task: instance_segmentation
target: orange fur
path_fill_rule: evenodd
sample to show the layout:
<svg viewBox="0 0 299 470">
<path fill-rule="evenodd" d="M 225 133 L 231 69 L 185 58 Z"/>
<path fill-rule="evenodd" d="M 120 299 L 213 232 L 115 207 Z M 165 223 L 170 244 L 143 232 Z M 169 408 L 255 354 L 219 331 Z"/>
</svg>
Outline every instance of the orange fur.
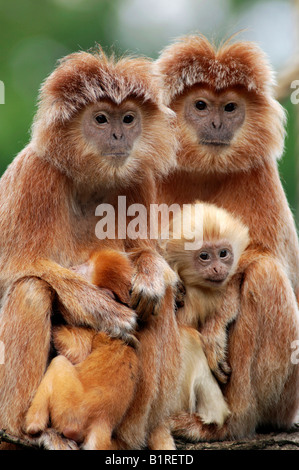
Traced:
<svg viewBox="0 0 299 470">
<path fill-rule="evenodd" d="M 211 204 L 196 201 L 195 203 L 202 213 L 202 242 L 200 248 L 192 250 L 185 250 L 185 242 L 192 240 L 190 235 L 195 233 L 195 212 L 191 210 L 187 216 L 178 213 L 172 222 L 172 229 L 170 233 L 170 239 L 163 243 L 164 253 L 165 258 L 181 280 L 185 289 L 184 306 L 177 311 L 177 320 L 184 325 L 188 325 L 203 331 L 202 341 L 205 346 L 205 351 L 210 368 L 219 381 L 226 383 L 230 369 L 227 363 L 227 335 L 226 330 L 229 324 L 235 319 L 239 312 L 238 302 L 239 298 L 237 290 L 233 287 L 243 274 L 239 266 L 239 261 L 250 242 L 247 227 L 226 211 Z M 233 261 L 226 278 L 221 285 L 207 285 L 202 278 L 196 262 L 199 250 L 205 251 L 205 245 L 222 243 L 224 247 L 230 244 L 232 251 Z M 230 299 L 230 306 L 223 316 L 222 314 L 227 297 Z M 217 325 L 217 329 L 211 333 L 209 329 L 212 324 Z M 190 233 L 183 231 L 183 222 L 190 229 Z"/>
<path fill-rule="evenodd" d="M 222 424 L 230 413 L 215 379 L 211 373 L 203 349 L 201 336 L 195 329 L 180 325 L 177 329 L 172 307 L 168 308 L 164 312 L 164 321 L 161 315 L 136 332 L 138 343 L 137 354 L 128 346 L 117 340 L 112 341 L 105 335 L 90 329 L 69 326 L 55 327 L 53 333 L 54 346 L 60 355 L 53 360 L 35 396 L 26 418 L 26 429 L 30 434 L 46 430 L 50 418 L 53 426 L 67 437 L 83 443 L 84 449 L 131 449 L 142 448 L 146 445 L 153 450 L 176 449 L 171 433 L 171 415 L 180 411 L 197 411 L 205 423 Z M 103 250 L 93 254 L 83 270 L 97 285 L 108 289 L 122 301 L 128 296 L 133 270 L 129 259 L 124 254 L 111 250 Z M 166 346 L 162 346 L 160 332 L 166 334 L 165 327 L 171 332 Z M 178 391 L 169 398 L 169 392 L 172 388 Z M 80 273 L 81 265 L 75 268 Z M 170 360 L 172 369 L 168 369 Z M 118 398 L 121 389 L 121 400 Z M 116 439 L 111 439 L 113 433 Z M 141 367 L 137 368 L 140 360 Z"/>
<path fill-rule="evenodd" d="M 180 334 L 174 312 L 174 301 L 172 289 L 168 288 L 162 304 L 160 314 L 150 318 L 145 327 L 141 327 L 136 336 L 140 344 L 138 351 L 140 362 L 140 379 L 137 384 L 136 392 L 132 403 L 122 422 L 115 433 L 115 447 L 119 449 L 142 449 L 152 445 L 149 439 L 152 433 L 170 417 L 177 404 L 180 391 L 176 384 L 180 382 L 182 358 L 182 350 Z M 156 451 L 161 448 L 162 441 L 158 439 L 151 448 Z M 174 443 L 171 437 L 167 442 L 167 449 L 174 449 Z"/>
<path fill-rule="evenodd" d="M 236 279 L 231 288 L 236 292 L 237 307 L 240 311 L 229 337 L 229 358 L 232 374 L 224 392 L 232 413 L 228 423 L 220 429 L 205 427 L 198 416 L 185 415 L 176 421 L 177 431 L 195 439 L 215 439 L 248 435 L 260 425 L 289 428 L 292 423 L 299 404 L 299 379 L 298 366 L 291 363 L 290 344 L 299 337 L 298 308 L 295 295 L 299 299 L 299 255 L 298 240 L 293 218 L 279 178 L 276 160 L 282 155 L 285 117 L 282 108 L 273 96 L 273 83 L 272 72 L 264 55 L 256 44 L 239 42 L 233 44 L 228 42 L 218 49 L 202 37 L 191 36 L 180 40 L 167 48 L 161 55 L 156 66 L 165 90 L 165 101 L 177 113 L 180 148 L 178 154 L 179 167 L 173 171 L 160 186 L 159 202 L 186 204 L 198 200 L 215 204 L 235 215 L 249 228 L 251 242 L 240 262 L 245 275 Z M 217 100 L 227 90 L 232 89 L 246 100 L 246 115 L 244 123 L 229 145 L 216 151 L 198 142 L 189 128 L 184 115 L 184 101 L 190 91 L 208 89 Z M 231 299 L 228 295 L 221 316 L 228 316 L 231 308 Z M 218 328 L 217 322 L 208 323 L 209 331 L 212 336 Z"/>
<path fill-rule="evenodd" d="M 68 326 L 54 328 L 53 338 L 55 347 L 60 355 L 53 359 L 39 387 L 26 416 L 26 430 L 30 435 L 46 430 L 50 420 L 52 426 L 66 437 L 83 443 L 85 449 L 112 449 L 112 434 L 114 430 L 120 423 L 133 398 L 138 377 L 139 361 L 135 350 L 118 339 L 111 339 L 104 333 L 98 333 L 91 329 L 78 328 L 74 329 Z M 103 287 L 112 291 L 122 300 L 128 300 L 133 272 L 133 267 L 128 258 L 124 254 L 111 250 L 104 250 L 92 255 L 90 261 L 92 265 L 91 276 L 93 282 L 99 287 Z"/>
<path fill-rule="evenodd" d="M 105 333 L 96 333 L 93 339 L 91 352 L 87 359 L 74 366 L 65 356 L 57 356 L 51 363 L 39 387 L 26 417 L 26 429 L 28 433 L 33 434 L 45 430 L 51 417 L 51 425 L 66 437 L 78 441 L 84 441 L 84 448 L 91 450 L 108 449 L 112 448 L 111 436 L 114 429 L 121 421 L 130 403 L 133 399 L 138 372 L 138 359 L 133 348 L 124 344 L 121 340 L 109 338 Z"/>
<path fill-rule="evenodd" d="M 171 138 L 171 117 L 161 102 L 159 89 L 151 71 L 151 61 L 144 59 L 124 58 L 118 61 L 99 52 L 91 53 L 82 52 L 71 55 L 64 59 L 42 85 L 38 112 L 34 121 L 31 141 L 10 165 L 0 181 L 1 273 L 1 312 L 0 339 L 4 342 L 6 353 L 5 365 L 0 365 L 0 426 L 19 436 L 26 410 L 47 367 L 53 297 L 66 322 L 78 326 L 87 326 L 106 331 L 113 336 L 128 339 L 136 324 L 136 315 L 134 311 L 111 298 L 107 291 L 98 288 L 69 268 L 86 261 L 94 251 L 100 248 L 112 247 L 126 251 L 133 250 L 137 265 L 135 270 L 132 288 L 137 301 L 147 287 L 147 299 L 152 308 L 159 308 L 168 284 L 164 274 L 171 270 L 157 251 L 155 242 L 148 240 L 98 240 L 95 234 L 96 219 L 95 210 L 99 203 L 111 204 L 117 210 L 118 195 L 127 196 L 127 205 L 138 202 L 147 207 L 155 197 L 156 180 L 174 164 L 175 137 Z M 121 106 L 129 99 L 135 102 L 142 117 L 142 131 L 125 165 L 111 166 L 82 137 L 80 119 L 86 109 L 101 100 L 108 100 L 111 106 Z M 139 254 L 154 273 L 158 264 L 160 282 L 153 286 L 151 270 L 145 278 Z M 26 354 L 30 343 L 30 354 Z"/>
<path fill-rule="evenodd" d="M 26 418 L 28 432 L 46 429 L 50 416 L 52 425 L 58 430 L 68 436 L 83 441 L 84 448 L 108 449 L 138 449 L 146 447 L 150 434 L 169 418 L 177 406 L 179 390 L 177 386 L 181 377 L 181 338 L 173 307 L 173 293 L 169 287 L 163 302 L 160 314 L 149 319 L 145 327 L 143 323 L 136 333 L 138 344 L 136 351 L 117 340 L 110 340 L 102 333 L 97 333 L 91 329 L 74 327 L 70 325 L 55 327 L 53 331 L 53 341 L 59 355 L 51 364 L 37 392 Z M 99 286 L 110 289 L 120 299 L 126 297 L 130 288 L 132 273 L 132 264 L 126 255 L 109 249 L 94 253 L 88 263 L 87 276 L 97 281 Z M 174 449 L 173 441 L 170 435 L 167 445 Z M 160 447 L 162 441 L 158 439 L 153 445 Z M 176 391 L 169 398 L 169 391 L 174 387 Z M 104 390 L 102 394 L 94 393 L 100 387 Z M 134 372 L 135 380 L 130 376 Z M 82 385 L 86 393 L 82 394 Z M 114 437 L 111 442 L 112 430 Z M 75 268 L 80 272 L 81 267 Z"/>
</svg>

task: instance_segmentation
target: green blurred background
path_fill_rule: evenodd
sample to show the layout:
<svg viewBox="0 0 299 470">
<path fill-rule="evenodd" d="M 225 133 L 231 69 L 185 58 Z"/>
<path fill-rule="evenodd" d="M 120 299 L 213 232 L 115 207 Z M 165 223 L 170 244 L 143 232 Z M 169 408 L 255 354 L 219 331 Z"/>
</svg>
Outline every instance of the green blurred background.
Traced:
<svg viewBox="0 0 299 470">
<path fill-rule="evenodd" d="M 299 56 L 298 49 L 299 0 L 31 0 L 0 0 L 0 80 L 5 84 L 5 104 L 0 104 L 0 174 L 2 174 L 15 155 L 26 145 L 30 138 L 30 126 L 35 113 L 38 91 L 40 84 L 55 66 L 57 59 L 71 52 L 92 48 L 98 41 L 108 52 L 112 48 L 120 53 L 131 52 L 156 58 L 160 50 L 175 37 L 192 32 L 200 31 L 212 39 L 222 39 L 246 27 L 240 38 L 257 41 L 269 56 L 275 70 L 279 72 L 293 66 Z M 287 136 L 285 153 L 280 165 L 281 177 L 292 209 L 299 223 L 297 182 L 298 126 L 299 122 L 298 111 L 299 105 L 292 104 L 290 100 L 291 90 L 288 86 L 280 99 L 288 112 Z"/>
</svg>

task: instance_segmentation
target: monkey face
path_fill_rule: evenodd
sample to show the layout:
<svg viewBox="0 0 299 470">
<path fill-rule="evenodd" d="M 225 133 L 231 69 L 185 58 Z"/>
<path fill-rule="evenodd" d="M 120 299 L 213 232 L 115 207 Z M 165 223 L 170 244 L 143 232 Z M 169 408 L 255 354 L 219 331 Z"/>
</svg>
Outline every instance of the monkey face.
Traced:
<svg viewBox="0 0 299 470">
<path fill-rule="evenodd" d="M 194 255 L 194 261 L 198 284 L 207 287 L 213 287 L 217 288 L 225 284 L 228 279 L 229 275 L 232 270 L 234 260 L 234 256 L 232 247 L 228 242 L 222 241 L 217 242 L 205 242 L 200 250 L 196 251 Z"/>
<path fill-rule="evenodd" d="M 142 117 L 140 109 L 133 100 L 127 100 L 119 105 L 107 100 L 103 100 L 90 106 L 83 112 L 81 120 L 82 132 L 86 142 L 93 147 L 99 158 L 106 159 L 109 164 L 115 167 L 125 165 L 131 154 L 136 140 L 140 137 L 142 130 Z"/>
<path fill-rule="evenodd" d="M 176 164 L 177 136 L 172 132 L 174 116 L 162 103 L 160 88 L 152 72 L 152 61 L 146 59 L 124 58 L 118 61 L 114 57 L 108 58 L 101 50 L 97 53 L 76 53 L 66 57 L 48 78 L 41 88 L 38 111 L 33 124 L 31 145 L 35 153 L 53 165 L 68 177 L 84 196 L 98 194 L 98 199 L 103 199 L 107 194 L 107 189 L 117 192 L 137 182 L 167 174 Z"/>
<path fill-rule="evenodd" d="M 253 168 L 258 168 L 269 156 L 266 150 L 274 153 L 274 148 L 280 144 L 283 133 L 281 122 L 283 115 L 278 105 L 273 101 L 268 100 L 265 96 L 250 92 L 241 87 L 230 88 L 223 91 L 213 91 L 206 86 L 196 85 L 174 100 L 171 106 L 177 115 L 178 129 L 178 135 L 181 145 L 178 154 L 178 163 L 181 167 L 195 170 L 204 174 L 225 174 L 237 171 L 247 171 Z"/>
<path fill-rule="evenodd" d="M 73 181 L 85 186 L 85 191 L 96 191 L 111 187 L 116 188 L 125 187 L 141 178 L 145 177 L 152 171 L 160 175 L 167 171 L 175 164 L 176 135 L 170 136 L 165 140 L 165 133 L 170 130 L 170 116 L 162 111 L 154 104 L 132 97 L 122 101 L 118 104 L 109 99 L 102 99 L 83 108 L 77 112 L 71 120 L 63 125 L 55 125 L 55 133 L 51 132 L 52 140 L 47 139 L 48 147 L 51 143 L 51 155 L 55 155 L 55 163 L 70 175 Z M 40 150 L 45 142 L 44 137 L 49 136 L 49 132 L 43 130 L 39 123 L 39 141 L 35 142 Z"/>
<path fill-rule="evenodd" d="M 209 151 L 219 152 L 229 146 L 232 141 L 244 122 L 246 113 L 246 106 L 245 99 L 236 92 L 231 90 L 216 94 L 209 90 L 204 88 L 197 87 L 188 93 L 185 99 L 184 110 L 184 117 L 187 124 L 193 129 L 199 145 L 209 147 Z"/>
</svg>

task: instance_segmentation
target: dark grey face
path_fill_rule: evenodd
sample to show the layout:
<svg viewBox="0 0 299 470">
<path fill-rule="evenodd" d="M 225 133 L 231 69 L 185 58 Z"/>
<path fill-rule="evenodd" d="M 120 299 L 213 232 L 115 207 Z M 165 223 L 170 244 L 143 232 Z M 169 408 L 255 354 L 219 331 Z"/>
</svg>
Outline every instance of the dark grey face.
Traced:
<svg viewBox="0 0 299 470">
<path fill-rule="evenodd" d="M 226 146 L 230 144 L 235 134 L 241 127 L 245 120 L 246 108 L 245 101 L 237 92 L 231 91 L 227 91 L 221 94 L 215 94 L 209 90 L 201 88 L 197 88 L 192 90 L 185 99 L 184 116 L 187 123 L 196 134 L 199 143 L 203 145 L 212 146 Z"/>
<path fill-rule="evenodd" d="M 87 108 L 82 115 L 82 130 L 85 138 L 96 150 L 100 156 L 111 158 L 116 162 L 123 163 L 129 156 L 133 148 L 135 141 L 140 137 L 142 130 L 142 119 L 140 110 L 137 104 L 132 100 L 128 100 L 118 105 L 108 101 L 102 101 Z"/>
<path fill-rule="evenodd" d="M 210 242 L 204 243 L 201 249 L 195 252 L 194 258 L 196 269 L 202 284 L 211 287 L 218 287 L 224 284 L 230 273 L 233 265 L 234 257 L 232 248 L 230 244 L 224 241 L 220 241 L 216 243 Z"/>
</svg>

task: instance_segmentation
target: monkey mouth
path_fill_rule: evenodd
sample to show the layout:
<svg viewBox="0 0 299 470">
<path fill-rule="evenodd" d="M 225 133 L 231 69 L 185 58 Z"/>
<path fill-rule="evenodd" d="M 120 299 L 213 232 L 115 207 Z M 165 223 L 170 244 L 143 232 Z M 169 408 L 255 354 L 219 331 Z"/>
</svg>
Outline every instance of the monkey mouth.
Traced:
<svg viewBox="0 0 299 470">
<path fill-rule="evenodd" d="M 215 285 L 220 285 L 224 282 L 226 278 L 222 278 L 220 279 L 206 279 L 206 281 L 207 281 L 214 284 Z"/>
<path fill-rule="evenodd" d="M 106 152 L 108 153 L 104 153 L 103 156 L 107 157 L 118 158 L 127 158 L 129 154 L 128 152 Z"/>
<path fill-rule="evenodd" d="M 224 141 L 215 141 L 201 140 L 201 144 L 203 145 L 212 146 L 229 146 L 230 144 L 230 142 Z"/>
</svg>

